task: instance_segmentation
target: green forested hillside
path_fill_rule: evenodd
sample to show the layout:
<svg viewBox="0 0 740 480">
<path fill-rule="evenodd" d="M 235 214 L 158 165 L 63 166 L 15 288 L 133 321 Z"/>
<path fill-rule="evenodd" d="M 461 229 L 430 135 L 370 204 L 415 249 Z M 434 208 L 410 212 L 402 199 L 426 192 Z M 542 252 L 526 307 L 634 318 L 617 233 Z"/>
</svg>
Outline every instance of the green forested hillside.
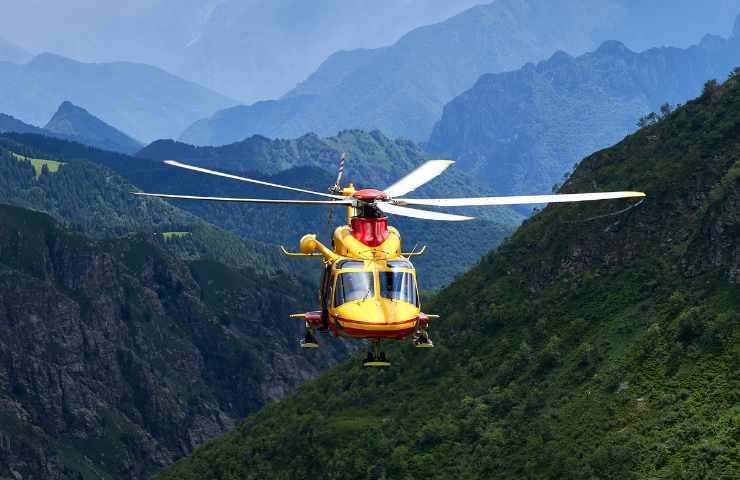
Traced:
<svg viewBox="0 0 740 480">
<path fill-rule="evenodd" d="M 740 201 L 740 81 L 734 78 L 721 88 L 709 85 L 704 95 L 657 123 L 582 161 L 561 192 L 625 189 L 645 190 L 649 197 L 641 203 L 617 202 L 550 206 L 529 220 L 509 240 L 458 281 L 441 292 L 425 310 L 443 315 L 433 327 L 436 348 L 420 352 L 407 343 L 389 351 L 395 365 L 388 371 L 362 370 L 357 357 L 245 420 L 235 431 L 206 445 L 157 477 L 162 480 L 275 478 L 388 479 L 434 478 L 735 479 L 740 471 L 738 440 L 740 434 Z"/>
<path fill-rule="evenodd" d="M 129 182 L 106 167 L 95 163 L 95 156 L 86 152 L 98 152 L 114 158 L 128 158 L 124 156 L 91 149 L 82 145 L 35 135 L 18 135 L 0 136 L 0 200 L 6 202 L 47 212 L 65 223 L 68 228 L 98 237 L 144 232 L 154 234 L 159 243 L 186 258 L 193 259 L 205 256 L 244 268 L 273 269 L 279 263 L 277 252 L 261 243 L 241 238 L 234 234 L 215 227 L 193 215 L 158 200 L 146 200 L 130 194 L 135 188 Z M 65 159 L 64 164 L 54 173 L 43 167 L 39 160 L 23 160 L 24 158 L 37 159 Z M 170 231 L 189 231 L 191 235 L 175 242 L 166 240 L 158 234 Z M 47 150 L 45 142 L 77 150 L 74 155 L 62 156 L 52 149 Z"/>
<path fill-rule="evenodd" d="M 428 154 L 414 142 L 403 138 L 391 139 L 381 131 L 343 130 L 333 136 L 325 137 L 309 134 L 293 139 L 272 139 L 256 135 L 234 143 L 217 147 L 200 147 L 170 140 L 160 140 L 149 145 L 136 154 L 139 158 L 159 160 L 175 159 L 204 167 L 231 171 L 260 172 L 264 175 L 275 175 L 294 167 L 317 167 L 332 175 L 331 182 L 321 186 L 322 191 L 334 182 L 341 154 L 347 153 L 344 182 L 353 182 L 360 188 L 375 188 L 382 189 L 390 185 L 430 158 Z M 480 181 L 453 166 L 442 175 L 415 192 L 413 196 L 462 196 L 493 195 Z M 522 217 L 506 206 L 496 209 L 474 210 L 475 214 L 500 223 L 518 224 Z"/>
<path fill-rule="evenodd" d="M 156 142 L 142 151 L 139 158 L 99 150 L 50 138 L 25 134 L 7 134 L 9 138 L 21 143 L 33 145 L 52 157 L 73 164 L 81 158 L 104 165 L 118 172 L 130 183 L 149 192 L 237 197 L 286 198 L 282 191 L 178 169 L 146 158 L 166 159 L 172 158 L 204 166 L 248 172 L 250 176 L 324 192 L 335 180 L 340 152 L 349 151 L 346 180 L 357 180 L 359 186 L 388 185 L 426 160 L 424 152 L 412 142 L 389 139 L 379 132 L 346 131 L 337 136 L 325 139 L 309 136 L 294 140 L 272 140 L 258 137 L 220 148 L 199 147 L 168 141 Z M 401 229 L 406 248 L 429 243 L 429 254 L 418 259 L 424 289 L 437 289 L 468 269 L 483 255 L 511 233 L 522 217 L 509 208 L 473 209 L 472 214 L 484 216 L 484 220 L 457 225 L 444 222 L 431 222 L 393 217 L 390 222 Z M 180 201 L 175 204 L 207 221 L 236 233 L 245 238 L 297 247 L 298 240 L 304 233 L 316 233 L 325 238 L 329 232 L 327 209 L 322 207 L 249 205 Z M 475 196 L 484 193 L 476 182 L 453 168 L 418 191 L 420 196 Z M 345 212 L 335 208 L 333 224 L 345 221 Z M 459 238 L 462 247 L 456 249 L 445 248 L 451 238 Z M 250 170 L 254 168 L 280 173 L 270 176 Z M 292 262 L 293 267 L 311 266 L 304 262 Z"/>
</svg>

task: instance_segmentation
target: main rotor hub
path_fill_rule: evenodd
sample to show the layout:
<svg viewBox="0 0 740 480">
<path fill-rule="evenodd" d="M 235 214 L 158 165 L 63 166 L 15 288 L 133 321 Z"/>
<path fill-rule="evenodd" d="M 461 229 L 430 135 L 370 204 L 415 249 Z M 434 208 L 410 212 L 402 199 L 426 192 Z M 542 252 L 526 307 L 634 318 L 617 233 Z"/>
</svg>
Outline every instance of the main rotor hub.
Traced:
<svg viewBox="0 0 740 480">
<path fill-rule="evenodd" d="M 388 200 L 389 198 L 385 192 L 374 189 L 363 189 L 353 193 L 352 196 L 355 199 L 360 200 L 364 202 L 373 202 L 377 200 Z"/>
</svg>

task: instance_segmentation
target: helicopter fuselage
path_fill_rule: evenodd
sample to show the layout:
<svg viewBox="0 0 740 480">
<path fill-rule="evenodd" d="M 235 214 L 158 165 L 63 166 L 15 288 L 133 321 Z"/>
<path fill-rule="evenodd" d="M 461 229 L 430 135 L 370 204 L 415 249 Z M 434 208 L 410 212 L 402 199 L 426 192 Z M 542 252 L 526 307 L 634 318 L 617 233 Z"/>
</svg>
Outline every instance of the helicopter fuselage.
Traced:
<svg viewBox="0 0 740 480">
<path fill-rule="evenodd" d="M 381 338 L 402 340 L 415 330 L 420 319 L 420 299 L 415 269 L 410 261 L 401 252 L 401 240 L 397 229 L 387 226 L 387 217 L 364 218 L 352 217 L 349 225 L 341 226 L 334 231 L 331 250 L 319 243 L 312 234 L 301 239 L 301 251 L 307 253 L 318 249 L 324 257 L 324 270 L 319 295 L 321 310 L 313 315 L 311 320 L 320 328 L 328 329 L 335 335 L 366 339 Z"/>
<path fill-rule="evenodd" d="M 425 326 L 430 318 L 421 312 L 421 302 L 415 269 L 409 258 L 420 252 L 403 253 L 401 249 L 401 236 L 396 228 L 388 226 L 388 218 L 366 201 L 383 194 L 374 190 L 355 191 L 351 184 L 342 194 L 361 200 L 358 205 L 348 208 L 348 223 L 335 229 L 329 247 L 318 241 L 315 235 L 305 235 L 300 242 L 301 255 L 323 257 L 324 267 L 319 294 L 320 310 L 296 315 L 305 317 L 307 324 L 335 335 L 374 340 L 387 339 L 403 340 L 421 326 Z"/>
</svg>

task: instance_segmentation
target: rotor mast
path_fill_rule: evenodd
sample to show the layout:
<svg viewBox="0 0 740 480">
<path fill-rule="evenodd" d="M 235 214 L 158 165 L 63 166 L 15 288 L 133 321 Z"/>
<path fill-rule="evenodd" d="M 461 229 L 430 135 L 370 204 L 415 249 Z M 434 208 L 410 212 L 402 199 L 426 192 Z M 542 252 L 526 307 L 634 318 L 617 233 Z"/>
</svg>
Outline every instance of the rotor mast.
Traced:
<svg viewBox="0 0 740 480">
<path fill-rule="evenodd" d="M 356 191 L 356 189 L 351 181 L 347 186 L 341 189 L 340 194 L 345 197 L 351 198 Z M 356 216 L 357 212 L 353 204 L 349 204 L 347 207 L 347 224 L 350 225 L 352 217 Z"/>
</svg>

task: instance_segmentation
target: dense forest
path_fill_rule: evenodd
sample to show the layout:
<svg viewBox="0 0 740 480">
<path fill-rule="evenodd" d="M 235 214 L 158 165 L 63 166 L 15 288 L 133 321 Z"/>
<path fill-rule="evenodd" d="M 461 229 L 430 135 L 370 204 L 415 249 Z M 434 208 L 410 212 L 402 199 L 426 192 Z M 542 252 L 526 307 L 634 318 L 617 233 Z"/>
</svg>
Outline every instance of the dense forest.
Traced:
<svg viewBox="0 0 740 480">
<path fill-rule="evenodd" d="M 136 188 L 125 179 L 107 167 L 105 159 L 112 159 L 107 164 L 116 166 L 115 160 L 124 161 L 131 158 L 86 147 L 80 144 L 34 135 L 18 135 L 0 136 L 0 200 L 46 212 L 65 223 L 68 228 L 100 238 L 146 232 L 153 235 L 160 244 L 188 259 L 207 257 L 244 268 L 248 267 L 260 270 L 273 270 L 281 265 L 278 252 L 262 243 L 242 238 L 225 230 L 217 228 L 196 216 L 158 200 L 142 199 L 131 194 Z M 59 164 L 53 172 L 38 163 L 50 158 Z M 67 156 L 59 155 L 58 148 L 68 148 L 72 153 Z M 185 236 L 171 237 L 166 232 L 187 232 Z M 45 149 L 47 141 L 57 149 Z"/>
</svg>

